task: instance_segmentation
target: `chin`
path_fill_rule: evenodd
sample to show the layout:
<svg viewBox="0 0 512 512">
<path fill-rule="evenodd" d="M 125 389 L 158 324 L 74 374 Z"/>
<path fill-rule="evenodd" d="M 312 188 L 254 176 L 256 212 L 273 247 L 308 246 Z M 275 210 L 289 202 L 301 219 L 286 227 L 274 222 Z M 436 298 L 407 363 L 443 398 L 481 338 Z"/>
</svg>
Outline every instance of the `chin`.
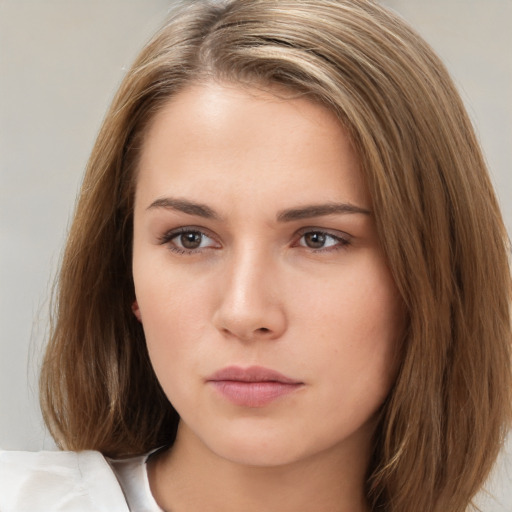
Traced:
<svg viewBox="0 0 512 512">
<path fill-rule="evenodd" d="M 206 433 L 202 440 L 204 445 L 217 456 L 229 462 L 245 466 L 260 467 L 281 467 L 314 458 L 321 453 L 325 454 L 332 450 L 337 452 L 345 444 L 342 436 L 336 435 L 308 436 L 304 429 L 292 429 L 280 428 L 275 425 L 247 425 L 245 421 L 236 428 L 232 425 L 220 431 Z M 349 439 L 347 444 L 352 444 Z"/>
<path fill-rule="evenodd" d="M 219 443 L 211 449 L 216 452 L 218 456 L 233 463 L 245 466 L 262 467 L 274 467 L 285 466 L 293 463 L 306 457 L 308 453 L 301 453 L 297 446 L 292 447 L 287 444 L 279 444 L 270 442 L 265 444 L 259 441 L 232 442 L 232 439 L 228 442 L 224 443 Z"/>
<path fill-rule="evenodd" d="M 309 451 L 304 444 L 304 436 L 299 436 L 285 429 L 263 424 L 251 425 L 244 421 L 236 426 L 234 421 L 229 425 L 219 426 L 215 429 L 201 433 L 198 437 L 206 448 L 217 456 L 233 463 L 248 466 L 270 467 L 287 465 L 308 456 Z"/>
</svg>

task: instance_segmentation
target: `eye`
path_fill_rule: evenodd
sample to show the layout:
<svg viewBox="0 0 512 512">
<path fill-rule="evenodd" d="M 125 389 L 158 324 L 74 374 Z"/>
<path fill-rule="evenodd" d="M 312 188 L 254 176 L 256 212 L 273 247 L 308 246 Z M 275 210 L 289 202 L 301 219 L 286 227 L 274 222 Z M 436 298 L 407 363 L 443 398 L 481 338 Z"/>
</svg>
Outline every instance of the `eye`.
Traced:
<svg viewBox="0 0 512 512">
<path fill-rule="evenodd" d="M 311 230 L 303 233 L 299 240 L 297 245 L 315 250 L 326 250 L 342 248 L 350 244 L 348 237 L 344 237 L 340 235 L 336 235 L 323 231 L 316 230 L 316 231 Z"/>
<path fill-rule="evenodd" d="M 200 248 L 204 242 L 206 238 L 202 233 L 198 232 L 191 232 L 184 232 L 180 234 L 173 238 L 174 243 L 179 247 L 191 250 Z"/>
<path fill-rule="evenodd" d="M 202 250 L 208 248 L 216 248 L 220 246 L 215 240 L 201 231 L 195 229 L 185 228 L 179 228 L 181 229 L 171 231 L 165 234 L 160 240 L 162 244 L 168 244 L 171 250 L 180 253 L 190 253 Z"/>
</svg>

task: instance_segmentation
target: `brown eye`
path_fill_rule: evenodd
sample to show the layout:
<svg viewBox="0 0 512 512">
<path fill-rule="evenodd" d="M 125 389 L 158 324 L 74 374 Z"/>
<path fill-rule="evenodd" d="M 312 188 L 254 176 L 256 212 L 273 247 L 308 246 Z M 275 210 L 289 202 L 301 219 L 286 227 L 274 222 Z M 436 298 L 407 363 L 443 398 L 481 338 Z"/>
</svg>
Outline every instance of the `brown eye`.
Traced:
<svg viewBox="0 0 512 512">
<path fill-rule="evenodd" d="M 305 245 L 310 248 L 315 249 L 319 249 L 324 247 L 326 242 L 326 238 L 327 238 L 326 234 L 319 232 L 311 232 L 307 233 L 303 236 Z"/>
<path fill-rule="evenodd" d="M 160 239 L 161 245 L 167 245 L 171 250 L 181 254 L 187 253 L 192 254 L 200 252 L 204 249 L 211 249 L 220 248 L 220 244 L 214 239 L 202 231 L 191 228 L 181 228 L 165 233 Z"/>
<path fill-rule="evenodd" d="M 341 232 L 338 236 L 328 232 L 311 230 L 303 233 L 299 240 L 298 245 L 316 251 L 328 251 L 342 248 L 350 245 L 350 238 L 343 236 Z"/>
<path fill-rule="evenodd" d="M 179 235 L 179 245 L 184 248 L 192 250 L 200 247 L 202 242 L 203 236 L 200 232 L 184 232 Z"/>
</svg>

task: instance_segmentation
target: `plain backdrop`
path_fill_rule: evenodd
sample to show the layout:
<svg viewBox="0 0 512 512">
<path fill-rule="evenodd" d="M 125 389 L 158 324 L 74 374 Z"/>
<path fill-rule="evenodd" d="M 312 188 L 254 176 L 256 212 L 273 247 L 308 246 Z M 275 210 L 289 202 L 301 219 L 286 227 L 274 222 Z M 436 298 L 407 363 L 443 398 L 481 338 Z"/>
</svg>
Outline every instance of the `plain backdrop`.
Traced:
<svg viewBox="0 0 512 512">
<path fill-rule="evenodd" d="M 37 373 L 47 326 L 48 298 L 85 164 L 106 109 L 125 71 L 142 45 L 164 20 L 172 0 L 0 0 L 0 382 L 0 447 L 8 449 L 36 450 L 55 447 L 43 427 L 37 403 Z M 386 4 L 402 14 L 437 50 L 454 76 L 481 140 L 502 207 L 508 229 L 512 232 L 512 44 L 512 0 L 382 0 Z M 512 446 L 505 450 L 488 487 L 494 498 L 482 497 L 484 512 L 512 512 Z"/>
</svg>

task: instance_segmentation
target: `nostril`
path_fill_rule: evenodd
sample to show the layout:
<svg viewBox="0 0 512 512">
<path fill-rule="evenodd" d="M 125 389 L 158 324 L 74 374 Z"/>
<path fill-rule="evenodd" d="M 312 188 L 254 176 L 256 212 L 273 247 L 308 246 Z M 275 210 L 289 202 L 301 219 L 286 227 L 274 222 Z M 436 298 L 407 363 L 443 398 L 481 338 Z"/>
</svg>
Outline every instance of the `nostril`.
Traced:
<svg viewBox="0 0 512 512">
<path fill-rule="evenodd" d="M 258 331 L 258 332 L 263 333 L 267 333 L 271 331 L 267 328 L 261 327 L 263 328 L 259 328 Z"/>
</svg>

